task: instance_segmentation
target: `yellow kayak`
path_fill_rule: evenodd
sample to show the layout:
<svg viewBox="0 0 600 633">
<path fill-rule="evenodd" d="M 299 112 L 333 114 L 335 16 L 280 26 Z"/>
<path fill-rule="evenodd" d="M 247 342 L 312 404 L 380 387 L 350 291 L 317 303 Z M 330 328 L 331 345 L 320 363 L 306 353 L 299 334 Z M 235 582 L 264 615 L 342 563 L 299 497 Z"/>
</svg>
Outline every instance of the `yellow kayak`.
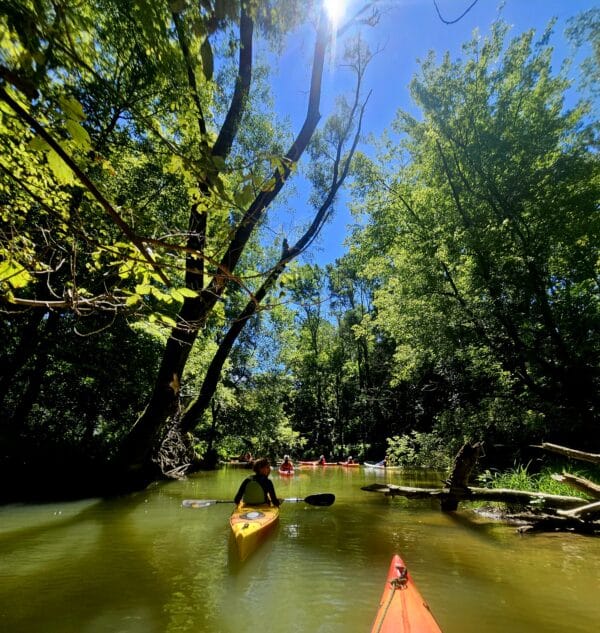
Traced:
<svg viewBox="0 0 600 633">
<path fill-rule="evenodd" d="M 256 549 L 258 545 L 270 528 L 278 520 L 279 514 L 279 508 L 267 505 L 260 505 L 252 506 L 241 503 L 235 509 L 230 518 L 230 525 L 235 538 L 240 560 L 244 560 Z"/>
</svg>

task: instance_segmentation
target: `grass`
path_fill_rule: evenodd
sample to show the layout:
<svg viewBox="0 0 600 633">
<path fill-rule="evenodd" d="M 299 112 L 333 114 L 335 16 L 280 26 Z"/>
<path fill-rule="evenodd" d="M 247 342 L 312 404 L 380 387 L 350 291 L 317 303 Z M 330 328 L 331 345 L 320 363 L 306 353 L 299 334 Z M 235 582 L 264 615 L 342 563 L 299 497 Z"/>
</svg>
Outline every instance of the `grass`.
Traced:
<svg viewBox="0 0 600 633">
<path fill-rule="evenodd" d="M 541 492 L 549 494 L 581 497 L 586 498 L 584 493 L 567 484 L 554 480 L 552 475 L 556 473 L 558 469 L 548 467 L 537 473 L 533 474 L 529 472 L 529 464 L 525 465 L 519 465 L 507 471 L 494 473 L 487 470 L 478 477 L 479 483 L 485 487 L 492 488 L 508 488 L 518 490 Z M 584 477 L 589 477 L 588 473 L 581 473 L 573 472 L 572 474 Z"/>
</svg>

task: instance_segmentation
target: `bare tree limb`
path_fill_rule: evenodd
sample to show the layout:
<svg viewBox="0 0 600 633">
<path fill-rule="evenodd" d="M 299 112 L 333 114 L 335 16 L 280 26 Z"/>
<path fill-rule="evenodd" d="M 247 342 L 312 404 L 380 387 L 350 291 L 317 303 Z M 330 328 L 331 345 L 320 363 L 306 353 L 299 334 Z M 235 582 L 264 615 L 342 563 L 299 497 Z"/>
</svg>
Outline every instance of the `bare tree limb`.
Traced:
<svg viewBox="0 0 600 633">
<path fill-rule="evenodd" d="M 557 513 L 562 516 L 569 517 L 573 517 L 581 519 L 585 519 L 594 518 L 600 517 L 600 501 L 596 501 L 596 502 L 588 504 L 569 510 L 558 510 Z"/>
<path fill-rule="evenodd" d="M 552 478 L 559 482 L 568 484 L 574 488 L 584 492 L 590 496 L 600 499 L 600 485 L 597 484 L 585 478 L 569 474 L 563 472 L 562 474 L 553 473 Z"/>
<path fill-rule="evenodd" d="M 600 454 L 591 453 L 570 448 L 550 443 L 543 442 L 541 445 L 536 445 L 537 448 L 560 454 L 570 458 L 590 462 L 596 464 L 600 464 Z"/>
</svg>

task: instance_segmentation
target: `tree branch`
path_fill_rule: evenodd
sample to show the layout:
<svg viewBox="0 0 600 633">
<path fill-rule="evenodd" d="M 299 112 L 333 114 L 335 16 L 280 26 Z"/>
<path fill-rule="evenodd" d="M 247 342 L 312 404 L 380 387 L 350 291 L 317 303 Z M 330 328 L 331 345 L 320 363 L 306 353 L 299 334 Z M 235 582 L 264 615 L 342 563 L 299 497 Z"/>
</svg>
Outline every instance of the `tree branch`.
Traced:
<svg viewBox="0 0 600 633">
<path fill-rule="evenodd" d="M 212 151 L 212 155 L 225 158 L 229 153 L 238 130 L 251 85 L 253 40 L 253 21 L 246 8 L 246 3 L 242 0 L 240 14 L 240 47 L 238 71 L 235 88 L 231 103 L 224 122 Z"/>
<path fill-rule="evenodd" d="M 184 413 L 181 423 L 184 432 L 192 431 L 201 419 L 215 392 L 225 362 L 228 357 L 235 342 L 248 320 L 257 312 L 262 301 L 276 282 L 288 263 L 302 252 L 319 233 L 337 193 L 345 180 L 360 137 L 365 109 L 370 93 L 362 104 L 359 103 L 361 82 L 364 68 L 359 74 L 353 107 L 347 124 L 337 143 L 336 158 L 332 172 L 332 181 L 326 197 L 315 215 L 312 224 L 291 249 L 284 245 L 280 259 L 231 326 L 224 337 L 207 370 L 199 395 Z M 353 125 L 356 113 L 360 107 L 356 129 L 350 150 L 342 162 L 343 148 Z M 342 166 L 340 173 L 340 162 Z"/>
<path fill-rule="evenodd" d="M 0 98 L 11 107 L 16 114 L 37 132 L 60 157 L 73 172 L 85 187 L 100 204 L 114 222 L 136 247 L 168 287 L 170 283 L 159 266 L 153 259 L 146 249 L 142 241 L 121 217 L 106 198 L 100 192 L 95 185 L 73 160 L 42 126 L 18 103 L 10 97 L 3 88 L 0 88 Z"/>
</svg>

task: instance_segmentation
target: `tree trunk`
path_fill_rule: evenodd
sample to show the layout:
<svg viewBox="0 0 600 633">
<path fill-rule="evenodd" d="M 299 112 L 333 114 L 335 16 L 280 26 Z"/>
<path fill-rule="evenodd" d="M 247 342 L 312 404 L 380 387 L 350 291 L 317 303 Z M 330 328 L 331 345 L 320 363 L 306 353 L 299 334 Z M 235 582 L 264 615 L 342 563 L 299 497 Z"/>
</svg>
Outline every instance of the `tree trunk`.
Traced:
<svg viewBox="0 0 600 633">
<path fill-rule="evenodd" d="M 447 482 L 449 493 L 441 497 L 441 506 L 443 511 L 453 511 L 457 510 L 459 501 L 463 496 L 468 484 L 468 480 L 472 471 L 476 464 L 481 450 L 481 444 L 477 443 L 473 445 L 466 443 L 460 450 L 455 459 L 453 470 Z"/>
<path fill-rule="evenodd" d="M 267 208 L 277 196 L 312 138 L 320 117 L 319 109 L 324 58 L 329 36 L 329 21 L 323 12 L 320 19 L 315 47 L 307 114 L 302 128 L 282 162 L 282 167 L 275 170 L 272 177 L 273 187 L 260 193 L 247 210 L 237 227 L 214 276 L 198 297 L 186 297 L 174 328 L 167 343 L 153 392 L 148 405 L 121 446 L 116 465 L 118 470 L 136 487 L 145 486 L 158 474 L 153 460 L 175 414 L 179 413 L 179 394 L 182 375 L 198 332 L 205 324 L 215 304 L 225 291 L 248 241 Z M 228 115 L 212 150 L 212 155 L 223 158 L 228 155 L 237 131 L 245 103 L 243 93 L 249 85 L 252 37 L 251 23 L 242 2 L 240 29 L 240 58 L 238 79 Z M 195 259 L 188 257 L 187 266 Z"/>
</svg>

